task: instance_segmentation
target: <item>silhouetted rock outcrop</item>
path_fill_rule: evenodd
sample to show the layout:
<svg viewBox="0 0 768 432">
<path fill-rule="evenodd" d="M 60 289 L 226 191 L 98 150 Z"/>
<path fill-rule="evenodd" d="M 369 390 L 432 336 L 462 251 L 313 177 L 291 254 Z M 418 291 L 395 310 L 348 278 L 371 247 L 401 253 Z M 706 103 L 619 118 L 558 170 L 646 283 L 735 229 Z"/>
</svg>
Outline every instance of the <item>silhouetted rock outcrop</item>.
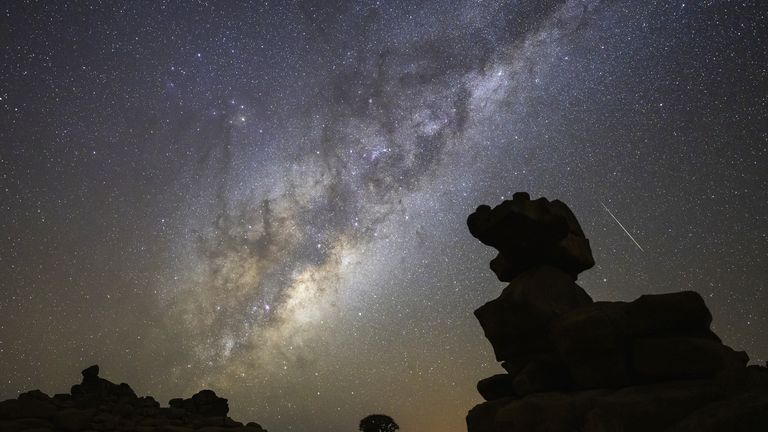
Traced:
<svg viewBox="0 0 768 432">
<path fill-rule="evenodd" d="M 82 383 L 72 386 L 70 394 L 57 394 L 51 397 L 36 389 L 22 394 L 17 398 L 0 402 L 0 432 L 32 431 L 40 432 L 115 431 L 159 432 L 267 432 L 255 423 L 242 424 L 227 417 L 228 409 L 227 399 L 218 397 L 212 390 L 202 390 L 188 399 L 172 399 L 168 407 L 163 407 L 150 396 L 138 397 L 126 383 L 115 384 L 98 376 L 100 367 L 94 365 L 82 371 L 83 378 Z"/>
<path fill-rule="evenodd" d="M 467 416 L 468 432 L 651 431 L 768 431 L 768 368 L 747 365 L 748 356 L 724 345 L 710 329 L 712 317 L 700 295 L 691 291 L 642 296 L 631 302 L 596 302 L 575 282 L 579 273 L 594 265 L 589 243 L 571 210 L 563 203 L 542 198 L 532 201 L 526 193 L 520 193 L 496 207 L 480 206 L 466 221 L 472 235 L 500 252 L 490 265 L 500 280 L 510 282 L 500 295 L 474 312 L 506 373 L 480 380 L 476 389 L 487 401 L 472 409 Z"/>
<path fill-rule="evenodd" d="M 486 205 L 479 206 L 475 212 L 469 216 L 467 223 L 471 234 L 485 244 L 493 247 L 499 251 L 498 256 L 491 261 L 491 268 L 500 280 L 507 282 L 512 281 L 516 276 L 530 268 L 544 264 L 550 264 L 575 278 L 579 273 L 594 266 L 594 261 L 588 241 L 575 216 L 565 204 L 557 200 L 551 202 L 543 198 L 531 201 L 527 193 L 519 192 L 514 195 L 513 200 L 507 200 L 492 209 Z"/>
<path fill-rule="evenodd" d="M 229 409 L 227 399 L 218 397 L 212 390 L 202 390 L 194 395 L 189 399 L 174 398 L 168 402 L 171 407 L 182 409 L 193 414 L 198 414 L 202 416 L 226 416 Z"/>
</svg>

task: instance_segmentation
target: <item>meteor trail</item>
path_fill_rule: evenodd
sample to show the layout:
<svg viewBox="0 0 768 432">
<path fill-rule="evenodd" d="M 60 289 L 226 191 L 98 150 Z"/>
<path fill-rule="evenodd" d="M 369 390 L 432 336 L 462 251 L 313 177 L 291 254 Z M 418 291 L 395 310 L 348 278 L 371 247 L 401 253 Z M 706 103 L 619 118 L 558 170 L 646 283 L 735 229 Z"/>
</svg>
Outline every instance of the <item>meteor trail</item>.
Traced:
<svg viewBox="0 0 768 432">
<path fill-rule="evenodd" d="M 607 207 L 603 202 L 600 202 L 603 207 L 624 231 L 639 249 L 643 252 L 644 252 L 644 250 L 629 232 L 621 223 L 616 217 Z"/>
</svg>

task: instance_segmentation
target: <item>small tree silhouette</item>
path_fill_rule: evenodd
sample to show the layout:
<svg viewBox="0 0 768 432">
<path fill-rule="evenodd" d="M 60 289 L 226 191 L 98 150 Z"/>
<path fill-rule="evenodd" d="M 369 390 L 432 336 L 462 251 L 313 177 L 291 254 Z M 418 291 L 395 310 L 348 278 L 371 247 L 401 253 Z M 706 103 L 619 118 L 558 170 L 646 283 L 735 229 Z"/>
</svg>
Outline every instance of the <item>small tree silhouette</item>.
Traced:
<svg viewBox="0 0 768 432">
<path fill-rule="evenodd" d="M 359 428 L 360 432 L 394 432 L 399 430 L 399 427 L 391 417 L 381 414 L 373 414 L 364 418 L 360 421 Z"/>
</svg>

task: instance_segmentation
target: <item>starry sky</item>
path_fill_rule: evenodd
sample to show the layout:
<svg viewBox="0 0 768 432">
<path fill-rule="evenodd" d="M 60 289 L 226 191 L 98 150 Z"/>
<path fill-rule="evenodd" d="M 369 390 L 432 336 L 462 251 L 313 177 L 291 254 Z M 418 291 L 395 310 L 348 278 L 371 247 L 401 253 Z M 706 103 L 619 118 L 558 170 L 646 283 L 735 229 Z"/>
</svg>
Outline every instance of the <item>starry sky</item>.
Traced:
<svg viewBox="0 0 768 432">
<path fill-rule="evenodd" d="M 233 418 L 258 421 L 271 431 L 352 431 L 366 414 L 387 413 L 406 431 L 463 432 L 465 412 L 481 400 L 474 387 L 479 379 L 501 371 L 471 311 L 499 294 L 503 286 L 487 268 L 495 252 L 470 237 L 465 219 L 481 203 L 496 205 L 517 190 L 564 201 L 574 210 L 591 242 L 597 265 L 578 281 L 597 300 L 632 300 L 641 294 L 693 289 L 701 293 L 714 314 L 714 329 L 735 349 L 748 351 L 754 363 L 768 360 L 768 9 L 762 1 L 274 1 L 7 1 L 0 6 L 0 399 L 37 387 L 52 395 L 79 381 L 81 368 L 98 362 L 105 377 L 162 401 L 208 388 L 229 399 Z"/>
</svg>

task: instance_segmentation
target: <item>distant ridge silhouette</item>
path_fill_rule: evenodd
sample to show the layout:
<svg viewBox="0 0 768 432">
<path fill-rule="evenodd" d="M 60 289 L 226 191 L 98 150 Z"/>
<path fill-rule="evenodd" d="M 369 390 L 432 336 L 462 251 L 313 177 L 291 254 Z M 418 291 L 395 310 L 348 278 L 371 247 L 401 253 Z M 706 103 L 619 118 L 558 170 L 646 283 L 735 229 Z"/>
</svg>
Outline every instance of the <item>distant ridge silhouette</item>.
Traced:
<svg viewBox="0 0 768 432">
<path fill-rule="evenodd" d="M 70 394 L 57 394 L 51 397 L 36 389 L 22 394 L 17 398 L 0 402 L 0 432 L 28 431 L 33 432 L 125 431 L 150 432 L 267 432 L 257 423 L 242 424 L 226 416 L 229 409 L 227 399 L 220 398 L 212 390 L 202 390 L 188 399 L 172 399 L 169 407 L 162 407 L 150 396 L 138 397 L 128 384 L 122 383 L 118 385 L 99 377 L 99 367 L 94 365 L 82 370 L 83 381 L 73 386 Z"/>
</svg>

